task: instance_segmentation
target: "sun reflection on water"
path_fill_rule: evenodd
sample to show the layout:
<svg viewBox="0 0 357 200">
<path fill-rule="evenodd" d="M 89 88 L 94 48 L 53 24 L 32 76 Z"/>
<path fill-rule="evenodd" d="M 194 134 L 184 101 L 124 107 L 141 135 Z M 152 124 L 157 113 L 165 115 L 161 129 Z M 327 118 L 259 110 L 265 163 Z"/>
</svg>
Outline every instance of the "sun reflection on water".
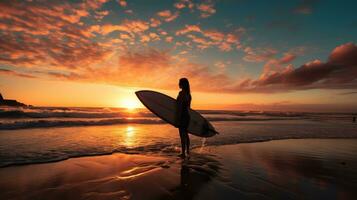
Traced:
<svg viewBox="0 0 357 200">
<path fill-rule="evenodd" d="M 134 144 L 134 140 L 136 129 L 132 126 L 128 126 L 126 129 L 125 133 L 125 137 L 124 142 L 127 147 L 132 147 Z"/>
</svg>

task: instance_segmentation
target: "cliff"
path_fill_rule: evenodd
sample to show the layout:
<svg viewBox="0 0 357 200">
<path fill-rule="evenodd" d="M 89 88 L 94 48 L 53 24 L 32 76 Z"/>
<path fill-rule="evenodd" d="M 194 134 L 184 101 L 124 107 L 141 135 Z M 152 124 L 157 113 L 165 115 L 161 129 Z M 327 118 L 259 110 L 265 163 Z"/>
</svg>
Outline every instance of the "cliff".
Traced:
<svg viewBox="0 0 357 200">
<path fill-rule="evenodd" d="M 1 94 L 0 92 L 0 106 L 27 106 L 27 105 L 22 103 L 15 100 L 8 99 L 4 99 L 2 95 Z"/>
</svg>

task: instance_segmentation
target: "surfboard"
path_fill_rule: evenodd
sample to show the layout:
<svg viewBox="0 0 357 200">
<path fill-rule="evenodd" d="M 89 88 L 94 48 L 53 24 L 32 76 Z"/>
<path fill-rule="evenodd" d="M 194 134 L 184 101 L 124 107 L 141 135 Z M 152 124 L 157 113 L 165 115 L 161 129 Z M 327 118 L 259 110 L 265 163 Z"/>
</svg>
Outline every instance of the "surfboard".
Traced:
<svg viewBox="0 0 357 200">
<path fill-rule="evenodd" d="M 142 102 L 144 106 L 157 116 L 168 123 L 176 127 L 177 127 L 176 120 L 175 121 L 177 104 L 175 99 L 169 96 L 155 91 L 146 90 L 136 91 L 135 93 L 139 100 Z M 190 116 L 190 120 L 188 128 L 188 132 L 196 136 L 203 137 L 212 137 L 218 133 L 209 121 L 202 116 L 201 114 L 194 110 L 190 109 L 189 112 Z"/>
</svg>

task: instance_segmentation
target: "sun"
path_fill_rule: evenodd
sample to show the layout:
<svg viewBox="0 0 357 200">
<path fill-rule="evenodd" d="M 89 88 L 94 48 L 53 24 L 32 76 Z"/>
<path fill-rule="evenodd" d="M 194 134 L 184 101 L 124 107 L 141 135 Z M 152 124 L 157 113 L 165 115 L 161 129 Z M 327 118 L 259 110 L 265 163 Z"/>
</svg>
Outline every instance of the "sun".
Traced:
<svg viewBox="0 0 357 200">
<path fill-rule="evenodd" d="M 142 107 L 142 106 L 139 100 L 131 98 L 124 98 L 120 100 L 119 106 L 125 108 L 129 110 L 132 110 Z"/>
</svg>

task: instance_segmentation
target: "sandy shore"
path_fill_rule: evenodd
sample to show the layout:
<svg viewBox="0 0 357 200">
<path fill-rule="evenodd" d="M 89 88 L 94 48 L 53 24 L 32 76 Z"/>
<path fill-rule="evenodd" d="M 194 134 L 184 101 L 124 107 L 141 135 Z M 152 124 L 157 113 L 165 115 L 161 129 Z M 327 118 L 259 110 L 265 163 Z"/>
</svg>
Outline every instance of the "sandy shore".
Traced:
<svg viewBox="0 0 357 200">
<path fill-rule="evenodd" d="M 344 140 L 332 139 L 307 139 L 305 140 L 286 140 L 256 143 L 218 146 L 195 149 L 190 158 L 183 160 L 178 157 L 170 155 L 142 155 L 118 154 L 99 156 L 75 158 L 59 162 L 0 168 L 0 193 L 1 199 L 235 199 L 239 198 L 248 199 L 297 199 L 306 198 L 351 199 L 357 195 L 355 189 L 357 185 L 357 161 L 356 157 L 357 139 Z"/>
</svg>

